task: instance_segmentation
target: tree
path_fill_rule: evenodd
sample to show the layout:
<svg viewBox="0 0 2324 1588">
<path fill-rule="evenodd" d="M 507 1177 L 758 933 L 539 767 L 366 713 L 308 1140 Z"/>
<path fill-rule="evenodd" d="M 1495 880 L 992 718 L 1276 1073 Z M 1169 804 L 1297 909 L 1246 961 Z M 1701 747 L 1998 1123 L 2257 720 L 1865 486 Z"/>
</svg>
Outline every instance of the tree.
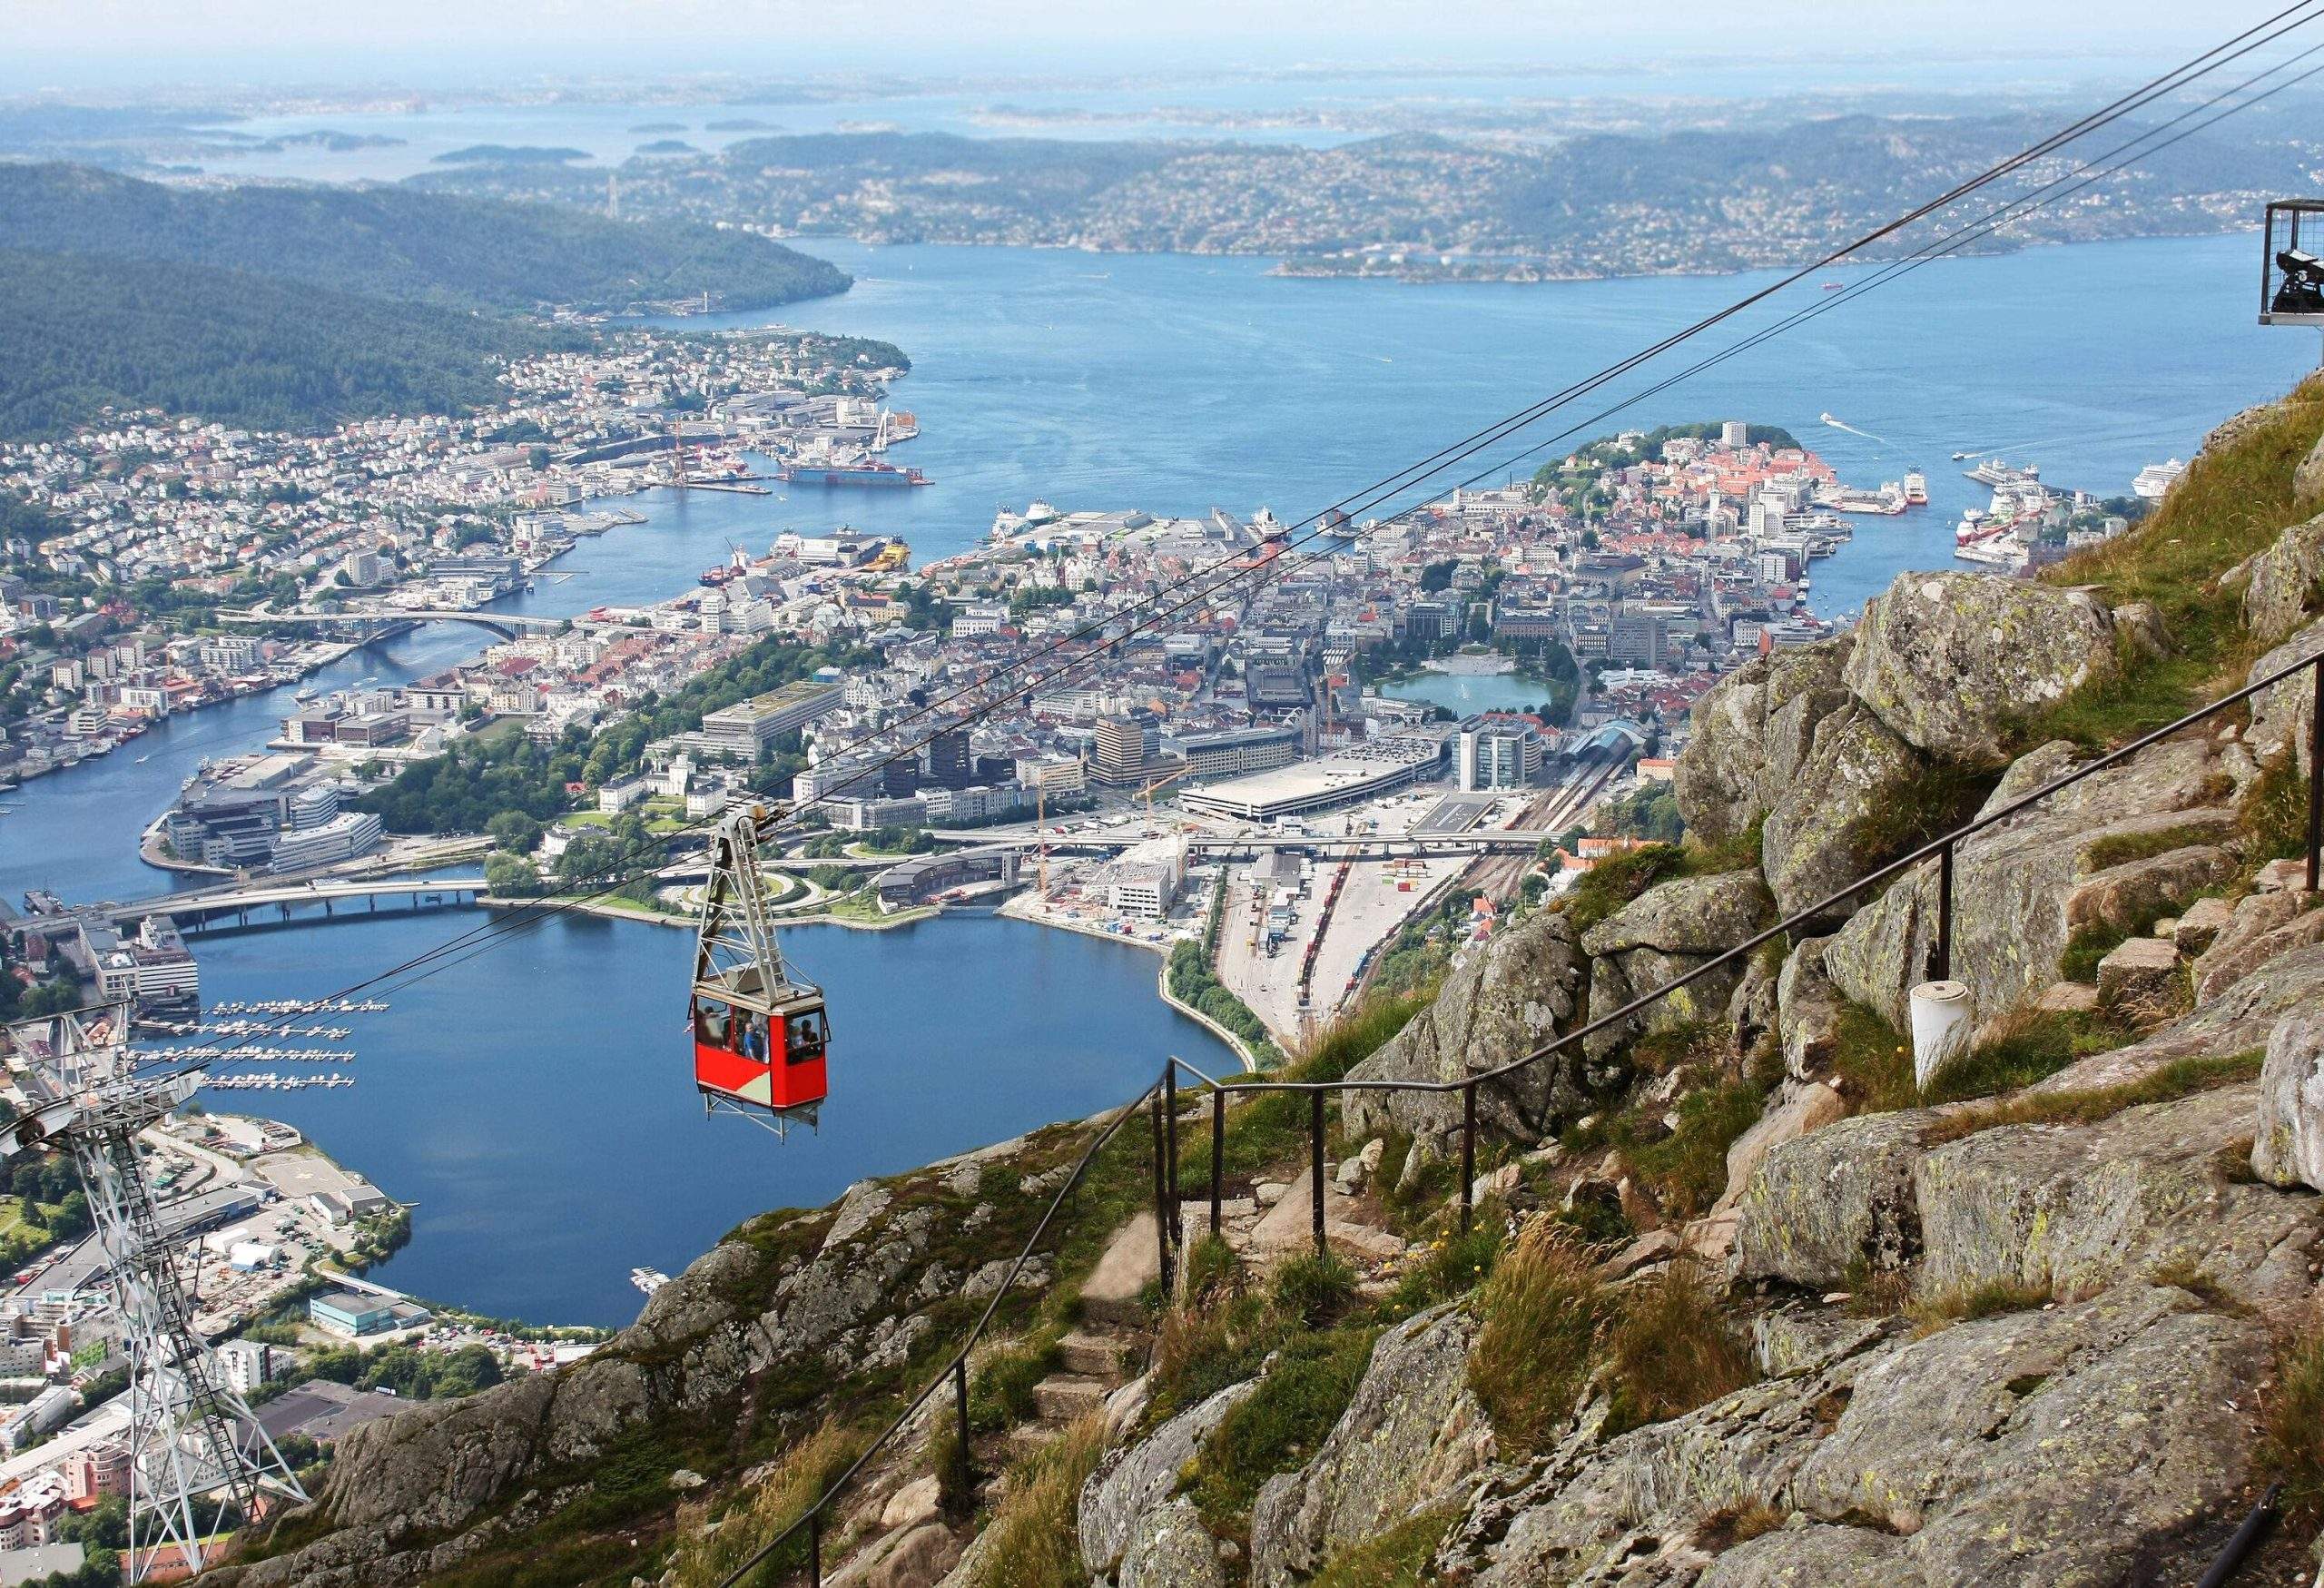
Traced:
<svg viewBox="0 0 2324 1588">
<path fill-rule="evenodd" d="M 497 852 L 486 856 L 485 875 L 487 888 L 492 893 L 505 897 L 535 892 L 539 887 L 539 876 L 535 867 L 528 860 L 515 854 Z"/>
<path fill-rule="evenodd" d="M 509 809 L 495 815 L 486 824 L 486 831 L 501 849 L 514 855 L 529 854 L 538 844 L 545 830 L 539 821 L 521 811 Z"/>
</svg>

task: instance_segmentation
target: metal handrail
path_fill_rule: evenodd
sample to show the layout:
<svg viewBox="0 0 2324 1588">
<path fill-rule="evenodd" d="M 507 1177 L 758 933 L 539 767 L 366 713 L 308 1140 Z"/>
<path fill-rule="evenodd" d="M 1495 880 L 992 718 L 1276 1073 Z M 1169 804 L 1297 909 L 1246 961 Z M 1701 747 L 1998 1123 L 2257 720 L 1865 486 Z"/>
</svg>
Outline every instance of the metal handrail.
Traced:
<svg viewBox="0 0 2324 1588">
<path fill-rule="evenodd" d="M 1468 1232 L 1473 1218 L 1477 1090 L 1636 1016 L 1671 994 L 1933 857 L 1940 865 L 1939 938 L 1934 949 L 1939 970 L 1950 969 L 1955 846 L 2066 789 L 2307 670 L 2315 679 L 2310 731 L 2307 887 L 2317 892 L 2324 862 L 2324 651 L 2288 665 L 1963 824 L 1856 880 L 1628 1002 L 1492 1069 L 1454 1080 L 1350 1079 L 1296 1080 L 1242 1077 L 1222 1080 L 1174 1054 L 1155 1081 L 1116 1110 L 1083 1151 L 956 1354 L 804 1512 L 726 1577 L 720 1588 L 733 1588 L 804 1529 L 810 1540 L 810 1582 L 820 1585 L 822 1518 L 829 1506 L 948 1381 L 953 1385 L 962 1477 L 969 1475 L 970 1443 L 967 1364 L 1019 1276 L 1098 1153 L 1143 1106 L 1148 1109 L 1153 1142 L 1154 1207 L 1161 1288 L 1169 1295 L 1184 1230 L 1177 1174 L 1180 1070 L 1211 1090 L 1208 1226 L 1216 1237 L 1223 1225 L 1225 1110 L 1229 1094 L 1303 1093 L 1309 1097 L 1311 1238 L 1319 1255 L 1326 1249 L 1324 1183 L 1326 1095 L 1352 1091 L 1463 1095 L 1460 1228 Z"/>
<path fill-rule="evenodd" d="M 722 1580 L 721 1588 L 734 1588 L 804 1529 L 809 1535 L 811 1582 L 821 1584 L 821 1536 L 823 1514 L 866 1466 L 903 1428 L 949 1379 L 954 1387 L 962 1477 L 969 1476 L 970 1445 L 967 1359 L 987 1332 L 998 1310 L 1068 1197 L 1078 1188 L 1095 1157 L 1142 1106 L 1161 1094 L 1168 1071 L 1117 1110 L 1087 1145 L 1066 1180 L 1060 1186 L 956 1354 L 866 1446 L 852 1463 L 825 1486 L 815 1503 Z"/>
</svg>

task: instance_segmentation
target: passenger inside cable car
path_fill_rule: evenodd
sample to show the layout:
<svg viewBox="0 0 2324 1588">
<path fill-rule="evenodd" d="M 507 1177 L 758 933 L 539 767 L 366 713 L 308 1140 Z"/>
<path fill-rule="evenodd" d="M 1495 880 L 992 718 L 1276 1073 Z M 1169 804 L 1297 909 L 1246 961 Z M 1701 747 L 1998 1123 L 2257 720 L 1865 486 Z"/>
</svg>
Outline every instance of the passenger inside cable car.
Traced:
<svg viewBox="0 0 2324 1588">
<path fill-rule="evenodd" d="M 694 1002 L 694 1043 L 698 1089 L 735 1100 L 781 1111 L 819 1102 L 826 1096 L 825 1062 L 828 1040 L 827 1018 L 820 997 L 794 1001 L 789 1007 L 772 1013 L 743 1005 L 730 1005 L 697 993 Z"/>
</svg>

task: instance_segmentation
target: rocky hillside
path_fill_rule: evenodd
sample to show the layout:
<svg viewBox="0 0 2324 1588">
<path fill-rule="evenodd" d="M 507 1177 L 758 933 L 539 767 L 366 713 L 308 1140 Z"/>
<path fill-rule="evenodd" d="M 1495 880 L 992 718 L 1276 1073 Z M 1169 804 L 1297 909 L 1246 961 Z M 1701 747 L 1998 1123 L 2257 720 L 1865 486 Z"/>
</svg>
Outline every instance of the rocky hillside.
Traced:
<svg viewBox="0 0 2324 1588">
<path fill-rule="evenodd" d="M 2036 583 L 1947 573 L 1901 577 L 1848 637 L 1754 663 L 1704 699 L 1677 781 L 1689 839 L 1611 860 L 1454 970 L 1430 1002 L 1371 1010 L 1300 1060 L 1304 1075 L 1453 1080 L 1491 1069 L 1699 967 L 1787 916 L 1795 927 L 1652 1008 L 1483 1090 L 1476 1228 L 1457 1224 L 1458 1097 L 1356 1092 L 1333 1111 L 1324 1258 L 1309 1253 L 1304 1101 L 1241 1097 L 1226 1110 L 1222 1237 L 1191 1198 L 1178 1285 L 1161 1290 L 1138 1121 L 1095 1156 L 973 1359 L 968 1482 L 947 1416 L 924 1416 L 871 1458 L 824 1529 L 826 1580 L 887 1588 L 1352 1588 L 1420 1583 L 1667 1588 L 2191 1583 L 2271 1482 L 2287 1514 L 2236 1583 L 2308 1583 L 2324 1498 L 2324 903 L 2301 889 L 2310 707 L 2306 676 L 2003 820 L 1959 849 L 1952 972 L 1967 986 L 1974 1038 L 1925 1075 L 1899 1031 L 1935 953 L 1934 868 L 1854 885 L 1927 839 L 2324 646 L 2324 380 L 2223 425 L 2152 520 Z M 655 1297 L 638 1325 L 576 1367 L 369 1425 L 348 1437 L 320 1495 L 218 1576 L 235 1584 L 716 1583 L 801 1513 L 962 1338 L 1095 1129 L 1083 1123 L 852 1191 L 837 1208 L 753 1220 Z M 1190 1199 L 1209 1174 L 1208 1100 L 1188 1099 L 1179 1167 Z"/>
</svg>

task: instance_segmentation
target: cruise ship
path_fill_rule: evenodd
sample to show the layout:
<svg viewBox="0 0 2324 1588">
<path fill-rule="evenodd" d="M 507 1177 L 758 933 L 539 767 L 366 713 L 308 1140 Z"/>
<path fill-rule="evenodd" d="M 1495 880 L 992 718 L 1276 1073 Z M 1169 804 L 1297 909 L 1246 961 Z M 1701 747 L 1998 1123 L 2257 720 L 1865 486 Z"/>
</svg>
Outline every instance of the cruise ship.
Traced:
<svg viewBox="0 0 2324 1588">
<path fill-rule="evenodd" d="M 2187 470 L 2187 463 L 2173 457 L 2165 463 L 2147 466 L 2134 478 L 2132 486 L 2133 494 L 2146 500 L 2159 500 L 2166 495 L 2169 489 Z"/>
<path fill-rule="evenodd" d="M 1905 500 L 1910 506 L 1926 506 L 1928 501 L 1927 484 L 1925 473 L 1918 470 L 1906 472 L 1904 478 L 1903 489 Z"/>
</svg>

